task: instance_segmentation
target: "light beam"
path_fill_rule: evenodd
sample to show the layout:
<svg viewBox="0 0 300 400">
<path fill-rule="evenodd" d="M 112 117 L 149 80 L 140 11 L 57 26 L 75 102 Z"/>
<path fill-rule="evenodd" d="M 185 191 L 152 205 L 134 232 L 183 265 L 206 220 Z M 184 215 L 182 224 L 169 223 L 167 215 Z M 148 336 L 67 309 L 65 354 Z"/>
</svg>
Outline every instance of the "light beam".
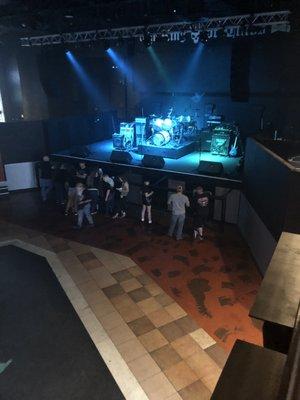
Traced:
<svg viewBox="0 0 300 400">
<path fill-rule="evenodd" d="M 107 105 L 105 100 L 103 96 L 100 92 L 95 83 L 93 82 L 77 59 L 71 51 L 66 51 L 66 55 L 72 66 L 76 72 L 87 94 L 91 96 L 93 100 L 96 104 L 99 103 L 103 107 Z"/>
</svg>

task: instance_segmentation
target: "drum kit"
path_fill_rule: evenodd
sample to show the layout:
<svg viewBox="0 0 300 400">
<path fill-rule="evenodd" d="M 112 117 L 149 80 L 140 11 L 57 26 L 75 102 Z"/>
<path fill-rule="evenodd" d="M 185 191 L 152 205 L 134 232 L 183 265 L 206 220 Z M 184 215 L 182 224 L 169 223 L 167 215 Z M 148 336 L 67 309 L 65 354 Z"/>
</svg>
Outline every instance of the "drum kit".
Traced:
<svg viewBox="0 0 300 400">
<path fill-rule="evenodd" d="M 159 117 L 155 115 L 150 115 L 150 120 L 149 124 L 150 130 L 150 136 L 147 140 L 146 143 L 153 146 L 162 147 L 167 145 L 172 146 L 178 146 L 183 140 L 183 139 L 187 140 L 193 138 L 197 131 L 196 121 L 191 118 L 191 116 L 187 116 L 181 115 L 176 117 L 171 115 L 173 110 L 171 109 L 166 118 Z"/>
</svg>

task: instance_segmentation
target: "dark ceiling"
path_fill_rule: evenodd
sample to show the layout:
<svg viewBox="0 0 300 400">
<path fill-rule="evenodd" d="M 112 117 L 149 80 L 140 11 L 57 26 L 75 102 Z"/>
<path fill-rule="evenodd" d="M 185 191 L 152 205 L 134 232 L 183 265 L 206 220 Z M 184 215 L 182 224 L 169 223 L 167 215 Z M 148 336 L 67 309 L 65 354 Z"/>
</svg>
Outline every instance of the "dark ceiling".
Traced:
<svg viewBox="0 0 300 400">
<path fill-rule="evenodd" d="M 22 0 L 0 0 L 0 32 L 15 31 L 21 34 L 32 34 L 70 31 L 121 26 L 141 25 L 162 22 L 190 20 L 195 20 L 205 16 L 222 16 L 235 14 L 294 9 L 299 0 L 118 0 Z"/>
</svg>

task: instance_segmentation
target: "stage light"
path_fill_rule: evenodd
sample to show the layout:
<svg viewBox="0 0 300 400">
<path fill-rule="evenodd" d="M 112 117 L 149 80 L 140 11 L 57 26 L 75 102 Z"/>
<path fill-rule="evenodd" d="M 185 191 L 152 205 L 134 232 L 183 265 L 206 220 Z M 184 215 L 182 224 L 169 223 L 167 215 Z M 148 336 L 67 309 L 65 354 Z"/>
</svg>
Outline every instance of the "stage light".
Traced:
<svg viewBox="0 0 300 400">
<path fill-rule="evenodd" d="M 107 105 L 105 100 L 100 92 L 97 87 L 97 86 L 91 79 L 87 73 L 77 59 L 72 52 L 68 50 L 66 53 L 66 56 L 70 62 L 81 82 L 83 87 L 88 95 L 91 96 L 91 97 L 96 104 L 101 104 L 102 107 L 106 107 Z"/>
<path fill-rule="evenodd" d="M 207 43 L 209 38 L 208 39 L 208 35 L 207 31 L 201 31 L 199 35 L 199 39 L 201 43 L 205 44 Z"/>
<path fill-rule="evenodd" d="M 104 51 L 106 51 L 110 48 L 110 44 L 108 40 L 104 40 L 103 43 L 103 47 Z"/>
<path fill-rule="evenodd" d="M 144 33 L 144 37 L 143 42 L 146 48 L 150 47 L 152 43 L 151 35 L 146 31 Z"/>
</svg>

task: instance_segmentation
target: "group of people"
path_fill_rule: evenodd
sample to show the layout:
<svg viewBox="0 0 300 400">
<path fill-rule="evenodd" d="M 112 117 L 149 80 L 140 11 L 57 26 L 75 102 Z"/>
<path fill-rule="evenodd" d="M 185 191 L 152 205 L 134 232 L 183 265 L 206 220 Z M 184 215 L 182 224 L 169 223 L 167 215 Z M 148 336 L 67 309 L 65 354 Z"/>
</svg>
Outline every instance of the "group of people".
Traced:
<svg viewBox="0 0 300 400">
<path fill-rule="evenodd" d="M 61 163 L 51 163 L 48 156 L 44 156 L 42 161 L 39 165 L 38 170 L 42 201 L 46 202 L 54 188 L 56 203 L 64 207 L 65 215 L 72 213 L 77 216 L 77 223 L 74 228 L 81 229 L 86 218 L 88 226 L 94 226 L 93 215 L 99 212 L 114 219 L 126 217 L 126 200 L 129 193 L 129 184 L 125 176 L 111 176 L 104 174 L 101 168 L 89 168 L 84 162 L 80 162 L 76 169 L 72 165 Z M 209 214 L 209 207 L 212 196 L 211 192 L 204 191 L 202 187 L 197 187 L 193 192 L 191 200 L 183 192 L 183 186 L 177 186 L 176 191 L 169 198 L 167 203 L 172 215 L 168 232 L 169 237 L 175 236 L 177 240 L 181 240 L 187 209 L 192 209 L 193 227 L 193 238 L 203 240 L 203 229 Z M 154 188 L 150 185 L 150 181 L 145 179 L 141 191 L 142 206 L 141 211 L 141 221 L 152 225 L 152 200 L 155 193 Z"/>
<path fill-rule="evenodd" d="M 72 213 L 77 216 L 77 223 L 76 228 L 81 228 L 85 218 L 90 226 L 94 226 L 93 216 L 99 212 L 114 219 L 126 217 L 126 199 L 129 193 L 129 184 L 125 176 L 111 176 L 104 174 L 101 168 L 90 168 L 83 162 L 79 162 L 77 169 L 72 165 L 61 163 L 51 163 L 49 156 L 44 156 L 42 161 L 38 166 L 38 172 L 42 201 L 47 202 L 53 190 L 55 194 L 56 203 L 61 206 L 65 206 L 65 215 Z M 152 224 L 152 218 L 151 211 L 153 191 L 150 187 L 150 182 L 145 180 L 141 193 L 142 201 L 141 220 L 145 222 L 145 216 L 147 211 L 148 224 Z"/>
</svg>

